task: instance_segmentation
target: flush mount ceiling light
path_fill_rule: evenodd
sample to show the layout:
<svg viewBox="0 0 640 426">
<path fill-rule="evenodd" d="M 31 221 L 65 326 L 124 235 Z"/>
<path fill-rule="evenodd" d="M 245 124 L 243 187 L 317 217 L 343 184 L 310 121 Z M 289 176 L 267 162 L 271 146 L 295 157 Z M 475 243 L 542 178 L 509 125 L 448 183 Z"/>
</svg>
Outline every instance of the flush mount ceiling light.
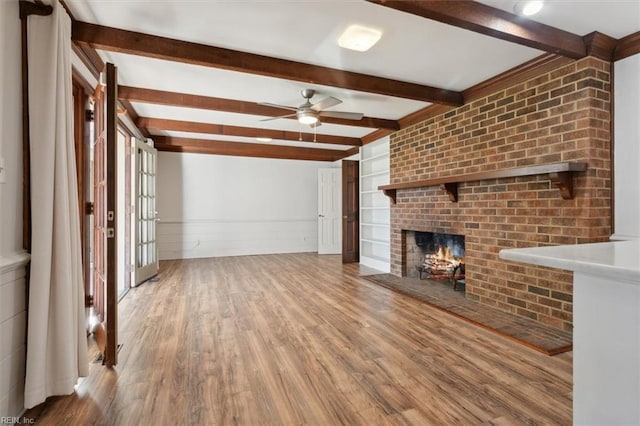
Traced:
<svg viewBox="0 0 640 426">
<path fill-rule="evenodd" d="M 382 32 L 378 30 L 358 25 L 350 25 L 345 31 L 338 40 L 338 45 L 341 47 L 352 50 L 363 52 L 368 50 L 380 40 Z"/>
<path fill-rule="evenodd" d="M 268 137 L 256 137 L 256 140 L 260 142 L 271 142 L 272 140 L 272 138 Z"/>
<path fill-rule="evenodd" d="M 514 6 L 514 10 L 518 15 L 531 16 L 537 14 L 543 8 L 544 4 L 544 0 L 522 0 L 517 2 Z"/>
</svg>

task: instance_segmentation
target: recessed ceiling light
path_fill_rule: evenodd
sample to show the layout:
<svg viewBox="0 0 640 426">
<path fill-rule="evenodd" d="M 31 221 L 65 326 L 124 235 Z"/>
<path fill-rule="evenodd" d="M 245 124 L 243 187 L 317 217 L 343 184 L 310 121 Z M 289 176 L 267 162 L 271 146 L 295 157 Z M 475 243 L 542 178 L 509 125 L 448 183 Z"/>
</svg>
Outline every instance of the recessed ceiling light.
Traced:
<svg viewBox="0 0 640 426">
<path fill-rule="evenodd" d="M 518 2 L 514 5 L 514 9 L 517 14 L 527 16 L 531 16 L 537 14 L 543 8 L 544 4 L 544 0 L 523 0 Z"/>
<path fill-rule="evenodd" d="M 256 140 L 260 142 L 271 142 L 272 140 L 272 138 L 268 137 L 256 137 Z"/>
<path fill-rule="evenodd" d="M 338 40 L 338 45 L 341 47 L 352 50 L 363 52 L 368 50 L 380 40 L 382 32 L 378 30 L 358 25 L 350 25 L 345 31 Z"/>
</svg>

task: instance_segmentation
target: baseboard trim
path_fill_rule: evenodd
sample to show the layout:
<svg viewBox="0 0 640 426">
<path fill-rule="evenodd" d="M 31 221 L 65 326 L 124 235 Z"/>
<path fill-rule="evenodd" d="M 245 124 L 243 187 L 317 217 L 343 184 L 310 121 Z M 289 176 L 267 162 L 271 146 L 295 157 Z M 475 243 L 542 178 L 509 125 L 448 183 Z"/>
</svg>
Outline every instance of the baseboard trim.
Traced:
<svg viewBox="0 0 640 426">
<path fill-rule="evenodd" d="M 640 236 L 638 236 L 628 235 L 615 233 L 610 236 L 610 240 L 617 241 L 619 241 L 640 240 Z"/>
</svg>

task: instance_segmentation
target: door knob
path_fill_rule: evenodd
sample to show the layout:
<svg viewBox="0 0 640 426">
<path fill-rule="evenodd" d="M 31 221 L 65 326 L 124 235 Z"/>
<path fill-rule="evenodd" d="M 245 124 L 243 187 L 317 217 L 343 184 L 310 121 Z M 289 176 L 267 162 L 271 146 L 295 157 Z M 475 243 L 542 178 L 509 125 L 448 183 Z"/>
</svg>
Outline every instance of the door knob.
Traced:
<svg viewBox="0 0 640 426">
<path fill-rule="evenodd" d="M 322 218 L 325 217 L 324 215 L 320 214 L 317 216 Z"/>
</svg>

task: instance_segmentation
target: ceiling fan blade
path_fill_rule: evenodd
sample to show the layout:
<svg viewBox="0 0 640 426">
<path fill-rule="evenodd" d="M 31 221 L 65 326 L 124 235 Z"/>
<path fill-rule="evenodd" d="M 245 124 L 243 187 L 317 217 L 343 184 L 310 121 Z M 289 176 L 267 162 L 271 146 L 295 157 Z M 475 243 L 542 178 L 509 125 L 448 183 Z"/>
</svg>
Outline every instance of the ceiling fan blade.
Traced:
<svg viewBox="0 0 640 426">
<path fill-rule="evenodd" d="M 328 97 L 316 103 L 311 106 L 311 109 L 318 112 L 325 109 L 332 107 L 341 103 L 343 102 L 341 100 L 334 97 Z"/>
<path fill-rule="evenodd" d="M 276 108 L 294 110 L 292 111 L 297 111 L 297 109 L 299 108 L 282 105 L 265 102 L 260 102 L 257 104 L 264 106 L 274 107 Z"/>
<path fill-rule="evenodd" d="M 293 117 L 296 116 L 296 113 L 292 113 L 294 114 L 290 114 L 279 116 L 266 118 L 264 119 L 259 120 L 261 121 L 269 121 L 278 119 L 283 118 Z"/>
<path fill-rule="evenodd" d="M 350 120 L 361 120 L 365 114 L 362 113 L 348 112 L 332 111 L 322 111 L 319 115 L 323 117 L 336 118 Z"/>
</svg>

